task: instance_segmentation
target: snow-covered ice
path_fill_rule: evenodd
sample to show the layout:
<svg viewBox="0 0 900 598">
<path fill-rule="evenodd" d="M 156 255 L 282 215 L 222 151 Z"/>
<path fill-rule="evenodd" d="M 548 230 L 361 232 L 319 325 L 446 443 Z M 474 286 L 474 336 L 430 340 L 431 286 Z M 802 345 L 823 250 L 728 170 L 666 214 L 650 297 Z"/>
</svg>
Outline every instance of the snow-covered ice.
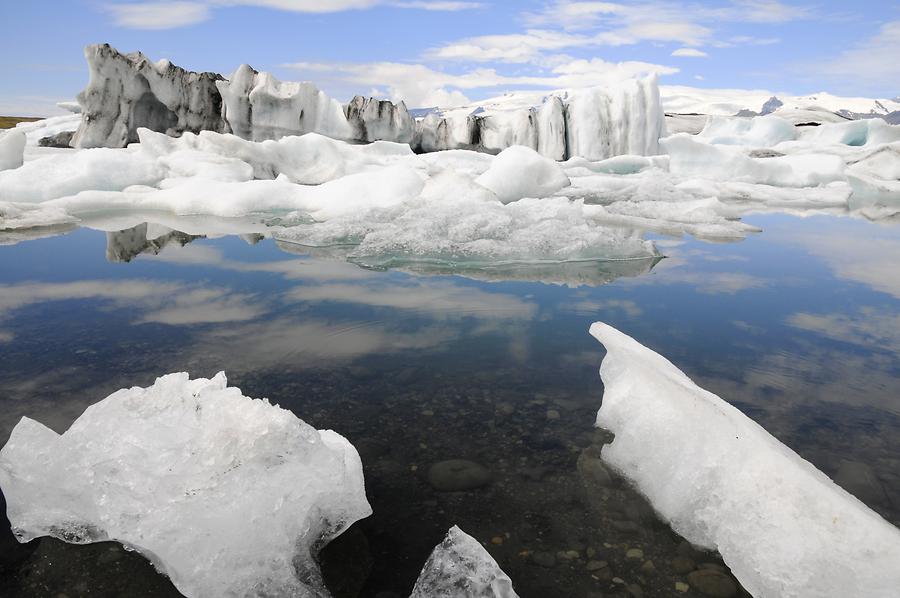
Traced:
<svg viewBox="0 0 900 598">
<path fill-rule="evenodd" d="M 318 550 L 354 522 L 372 513 L 365 496 L 362 469 L 358 453 L 346 439 L 331 430 L 317 430 L 268 401 L 245 398 L 237 388 L 228 387 L 223 373 L 211 379 L 191 379 L 185 373 L 162 376 L 151 387 L 123 389 L 88 408 L 62 436 L 30 418 L 21 419 L 0 455 L 0 481 L 13 529 L 20 542 L 47 535 L 75 543 L 115 540 L 142 553 L 188 597 L 296 596 L 313 598 L 326 595 L 315 558 Z"/>
<path fill-rule="evenodd" d="M 718 550 L 740 583 L 755 597 L 805 598 L 809 596 L 843 598 L 849 596 L 893 598 L 900 586 L 900 532 L 733 406 L 695 384 L 668 360 L 608 325 L 597 322 L 589 330 L 607 349 L 600 371 L 605 390 L 596 423 L 616 435 L 612 443 L 602 449 L 601 458 L 636 485 L 673 529 L 695 545 Z"/>
<path fill-rule="evenodd" d="M 457 526 L 453 526 L 448 532 L 446 537 L 433 551 L 418 577 L 410 598 L 517 598 L 510 579 L 478 541 L 464 532 Z"/>
</svg>

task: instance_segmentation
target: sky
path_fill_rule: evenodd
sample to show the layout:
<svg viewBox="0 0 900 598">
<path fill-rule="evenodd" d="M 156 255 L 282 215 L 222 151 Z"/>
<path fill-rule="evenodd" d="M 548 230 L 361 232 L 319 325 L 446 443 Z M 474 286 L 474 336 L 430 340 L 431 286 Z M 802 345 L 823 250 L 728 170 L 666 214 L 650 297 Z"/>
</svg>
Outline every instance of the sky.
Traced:
<svg viewBox="0 0 900 598">
<path fill-rule="evenodd" d="M 0 114 L 41 116 L 58 112 L 54 102 L 73 99 L 88 81 L 83 46 L 107 42 L 124 52 L 141 51 L 154 61 L 164 57 L 188 69 L 228 74 L 244 62 L 284 80 L 310 80 L 343 102 L 358 93 L 405 101 L 409 107 L 462 104 L 520 89 L 554 89 L 592 85 L 657 72 L 663 85 L 767 90 L 773 93 L 801 95 L 826 91 L 840 95 L 892 98 L 900 96 L 900 0 L 713 0 L 625 0 L 609 1 L 547 0 L 497 1 L 427 0 L 0 0 L 5 26 L 0 39 Z"/>
</svg>

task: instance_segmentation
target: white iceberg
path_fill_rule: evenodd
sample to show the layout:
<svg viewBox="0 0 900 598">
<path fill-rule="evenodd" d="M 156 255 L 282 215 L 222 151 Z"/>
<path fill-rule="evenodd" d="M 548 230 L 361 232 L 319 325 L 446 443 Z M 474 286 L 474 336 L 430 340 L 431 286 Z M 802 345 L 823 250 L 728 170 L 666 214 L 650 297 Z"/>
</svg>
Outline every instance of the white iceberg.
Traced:
<svg viewBox="0 0 900 598">
<path fill-rule="evenodd" d="M 710 118 L 703 129 L 696 137 L 702 141 L 713 144 L 746 146 L 761 148 L 769 148 L 785 141 L 796 140 L 800 133 L 793 124 L 773 115 L 750 118 L 731 117 L 733 118 L 715 117 Z"/>
<path fill-rule="evenodd" d="M 237 388 L 228 387 L 223 373 L 211 379 L 189 379 L 185 373 L 162 376 L 151 387 L 124 389 L 89 407 L 62 436 L 28 418 L 20 420 L 0 454 L 0 480 L 14 533 L 21 542 L 46 534 L 75 544 L 114 540 L 142 553 L 188 597 L 296 596 L 317 597 L 326 595 L 315 559 L 318 549 L 371 511 L 366 499 L 359 455 L 347 440 L 333 431 L 314 429 L 289 412 L 262 400 L 245 398 Z"/>
<path fill-rule="evenodd" d="M 894 598 L 900 585 L 900 532 L 733 406 L 695 384 L 666 359 L 610 326 L 597 322 L 589 330 L 608 350 L 600 370 L 605 389 L 596 424 L 613 432 L 616 439 L 602 450 L 601 458 L 635 484 L 672 528 L 695 545 L 718 550 L 736 577 L 754 597 L 788 598 L 865 596 L 869 598 Z"/>
<path fill-rule="evenodd" d="M 558 163 L 525 146 L 517 145 L 503 150 L 491 163 L 490 167 L 474 181 L 493 192 L 505 204 L 525 197 L 534 198 L 541 198 L 549 196 L 570 184 L 569 179 Z"/>
<path fill-rule="evenodd" d="M 464 532 L 458 526 L 453 526 L 441 544 L 435 547 L 418 578 L 410 598 L 519 598 L 512 586 L 511 580 L 500 568 L 496 562 L 478 541 Z"/>
</svg>

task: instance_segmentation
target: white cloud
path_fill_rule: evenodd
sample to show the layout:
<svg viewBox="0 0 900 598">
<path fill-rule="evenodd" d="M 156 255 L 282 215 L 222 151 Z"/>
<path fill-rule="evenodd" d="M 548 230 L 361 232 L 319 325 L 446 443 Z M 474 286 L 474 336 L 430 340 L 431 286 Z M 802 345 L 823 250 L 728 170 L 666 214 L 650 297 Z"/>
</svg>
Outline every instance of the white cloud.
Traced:
<svg viewBox="0 0 900 598">
<path fill-rule="evenodd" d="M 331 13 L 352 10 L 364 10 L 380 5 L 404 9 L 415 9 L 433 11 L 457 11 L 481 8 L 480 2 L 429 0 L 391 1 L 385 0 L 198 0 L 186 1 L 134 2 L 110 4 L 105 7 L 112 15 L 116 25 L 127 28 L 156 30 L 183 27 L 210 20 L 214 8 L 234 6 L 253 6 L 291 12 L 306 13 Z"/>
<path fill-rule="evenodd" d="M 447 11 L 449 12 L 475 9 L 483 7 L 483 4 L 478 2 L 456 1 L 423 1 L 418 1 L 396 2 L 390 4 L 391 7 L 417 9 L 432 11 Z"/>
<path fill-rule="evenodd" d="M 425 58 L 440 60 L 458 60 L 482 62 L 492 62 L 496 61 L 516 63 L 533 62 L 545 51 L 556 51 L 568 48 L 590 45 L 590 37 L 546 30 L 532 29 L 523 33 L 479 36 L 465 39 L 426 51 Z"/>
<path fill-rule="evenodd" d="M 856 46 L 845 50 L 835 58 L 810 65 L 803 65 L 803 71 L 824 75 L 838 81 L 843 81 L 857 90 L 861 87 L 870 88 L 877 86 L 882 87 L 893 82 L 893 90 L 888 90 L 889 93 L 896 93 L 898 88 L 896 82 L 900 77 L 900 63 L 897 59 L 900 54 L 900 19 L 882 25 L 876 34 Z"/>
<path fill-rule="evenodd" d="M 836 313 L 814 314 L 803 312 L 793 314 L 787 318 L 787 323 L 791 326 L 816 333 L 829 339 L 855 344 L 866 348 L 877 347 L 900 354 L 900 315 L 890 310 L 867 307 L 860 307 L 856 313 Z"/>
<path fill-rule="evenodd" d="M 257 318 L 268 309 L 256 298 L 247 294 L 235 293 L 225 288 L 200 288 L 179 283 L 139 280 L 86 280 L 66 283 L 25 283 L 10 285 L 0 285 L 0 318 L 8 317 L 11 312 L 32 305 L 50 302 L 86 299 L 109 302 L 116 307 L 127 307 L 142 310 L 142 314 L 135 320 L 135 324 L 152 322 L 173 325 L 183 325 L 247 321 Z"/>
<path fill-rule="evenodd" d="M 107 8 L 112 15 L 116 25 L 127 28 L 155 30 L 176 28 L 195 24 L 208 20 L 211 14 L 208 4 L 196 2 L 145 2 L 147 3 L 109 5 Z"/>
<path fill-rule="evenodd" d="M 709 55 L 707 53 L 695 48 L 688 48 L 684 47 L 676 50 L 672 52 L 671 56 L 676 57 L 706 57 Z"/>
</svg>

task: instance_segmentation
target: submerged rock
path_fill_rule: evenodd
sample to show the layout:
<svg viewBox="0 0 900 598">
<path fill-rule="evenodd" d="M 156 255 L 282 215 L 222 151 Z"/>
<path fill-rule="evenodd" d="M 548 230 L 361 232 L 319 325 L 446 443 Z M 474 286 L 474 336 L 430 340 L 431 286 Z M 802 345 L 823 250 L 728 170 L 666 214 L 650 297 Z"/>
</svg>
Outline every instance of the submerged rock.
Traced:
<svg viewBox="0 0 900 598">
<path fill-rule="evenodd" d="M 428 475 L 428 481 L 436 490 L 450 492 L 476 489 L 490 484 L 492 480 L 492 474 L 487 468 L 475 462 L 461 459 L 453 459 L 436 463 L 429 468 Z"/>
</svg>

